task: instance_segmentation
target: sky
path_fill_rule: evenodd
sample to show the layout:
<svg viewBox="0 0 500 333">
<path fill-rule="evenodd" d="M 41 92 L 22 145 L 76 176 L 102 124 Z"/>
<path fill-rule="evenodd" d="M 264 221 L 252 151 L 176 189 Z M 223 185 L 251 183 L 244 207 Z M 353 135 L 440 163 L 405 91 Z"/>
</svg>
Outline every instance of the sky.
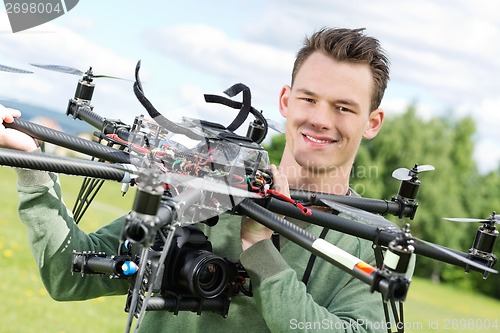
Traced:
<svg viewBox="0 0 500 333">
<path fill-rule="evenodd" d="M 235 110 L 216 105 L 206 105 L 202 94 L 219 94 L 235 83 L 245 83 L 252 91 L 252 106 L 262 111 L 265 117 L 279 122 L 283 121 L 278 111 L 278 95 L 282 86 L 289 83 L 295 53 L 301 46 L 305 36 L 322 27 L 366 28 L 366 33 L 379 39 L 391 62 L 391 78 L 382 105 L 388 117 L 404 112 L 409 104 L 416 103 L 419 114 L 426 119 L 435 116 L 460 117 L 473 116 L 477 126 L 474 155 L 481 173 L 497 169 L 500 161 L 500 2 L 496 0 L 448 0 L 436 1 L 360 0 L 356 1 L 324 0 L 275 0 L 149 1 L 145 2 L 117 0 L 82 1 L 70 11 L 55 20 L 23 32 L 12 33 L 5 10 L 0 6 L 0 64 L 33 71 L 33 75 L 0 72 L 0 101 L 11 99 L 52 108 L 64 113 L 69 99 L 74 95 L 78 77 L 31 67 L 29 63 L 65 65 L 84 71 L 92 66 L 94 73 L 121 77 L 129 80 L 97 79 L 92 103 L 95 112 L 105 117 L 131 123 L 135 116 L 146 113 L 133 94 L 132 85 L 136 63 L 141 60 L 140 74 L 146 96 L 162 114 L 175 121 L 186 115 L 227 125 L 236 114 Z"/>
</svg>

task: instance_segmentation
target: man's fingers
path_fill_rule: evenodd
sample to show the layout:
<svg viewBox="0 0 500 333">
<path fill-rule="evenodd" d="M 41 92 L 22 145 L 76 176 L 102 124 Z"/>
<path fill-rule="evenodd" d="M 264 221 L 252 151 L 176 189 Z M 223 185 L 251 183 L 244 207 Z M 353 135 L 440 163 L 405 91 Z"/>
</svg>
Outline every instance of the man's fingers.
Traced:
<svg viewBox="0 0 500 333">
<path fill-rule="evenodd" d="M 11 123 L 15 120 L 13 119 L 21 116 L 21 112 L 19 110 L 5 107 L 4 106 L 0 104 L 0 120 L 3 122 L 7 123 Z"/>
<path fill-rule="evenodd" d="M 273 164 L 271 164 L 270 169 L 273 175 L 273 188 L 277 191 L 287 196 L 290 196 L 289 186 L 287 178 L 285 174 L 279 171 L 279 169 Z"/>
</svg>

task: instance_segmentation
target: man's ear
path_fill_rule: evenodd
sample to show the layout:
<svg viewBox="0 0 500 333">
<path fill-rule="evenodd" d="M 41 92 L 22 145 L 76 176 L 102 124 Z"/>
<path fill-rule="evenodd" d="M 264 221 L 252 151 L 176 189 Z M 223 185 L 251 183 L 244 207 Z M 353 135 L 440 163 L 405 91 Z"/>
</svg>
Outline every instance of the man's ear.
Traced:
<svg viewBox="0 0 500 333">
<path fill-rule="evenodd" d="M 370 113 L 369 118 L 367 123 L 362 137 L 369 140 L 375 137 L 378 133 L 382 126 L 384 118 L 384 112 L 382 109 L 378 108 L 378 109 L 374 110 Z"/>
<path fill-rule="evenodd" d="M 287 85 L 285 85 L 281 90 L 279 97 L 279 106 L 280 114 L 285 118 L 287 118 L 288 104 L 289 97 L 290 95 L 291 87 Z"/>
</svg>

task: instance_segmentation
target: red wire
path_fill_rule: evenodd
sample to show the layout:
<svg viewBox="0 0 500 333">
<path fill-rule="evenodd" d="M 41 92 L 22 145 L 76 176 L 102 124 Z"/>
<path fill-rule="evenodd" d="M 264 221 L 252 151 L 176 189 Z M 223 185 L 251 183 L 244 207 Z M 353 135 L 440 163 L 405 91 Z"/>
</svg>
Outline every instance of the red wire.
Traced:
<svg viewBox="0 0 500 333">
<path fill-rule="evenodd" d="M 107 134 L 107 136 L 125 145 L 129 145 L 130 143 L 127 141 L 120 138 L 119 138 L 117 134 Z M 135 144 L 132 144 L 131 147 L 137 151 L 147 154 L 151 153 L 149 152 L 151 151 L 146 148 L 142 147 Z"/>
<path fill-rule="evenodd" d="M 270 189 L 266 192 L 277 197 L 283 200 L 292 204 L 301 210 L 301 211 L 304 215 L 308 216 L 312 215 L 312 210 L 308 208 L 303 206 L 302 204 L 295 200 L 277 191 Z"/>
</svg>

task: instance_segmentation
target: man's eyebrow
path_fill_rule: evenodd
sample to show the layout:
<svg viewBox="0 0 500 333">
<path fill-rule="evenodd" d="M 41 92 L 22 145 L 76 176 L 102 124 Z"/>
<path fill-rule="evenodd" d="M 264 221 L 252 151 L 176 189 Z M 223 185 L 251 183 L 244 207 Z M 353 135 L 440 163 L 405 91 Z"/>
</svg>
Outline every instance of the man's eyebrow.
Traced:
<svg viewBox="0 0 500 333">
<path fill-rule="evenodd" d="M 314 96 L 312 97 L 318 96 L 317 94 L 312 91 L 309 90 L 305 88 L 298 88 L 295 90 L 299 93 L 302 93 L 307 95 L 310 96 Z"/>
<path fill-rule="evenodd" d="M 353 100 L 351 99 L 339 99 L 335 100 L 336 105 L 337 104 L 341 104 L 355 107 L 359 107 L 359 104 Z M 312 91 L 305 88 L 298 88 L 295 90 L 299 93 L 300 93 L 313 97 L 318 97 L 319 95 Z"/>
<path fill-rule="evenodd" d="M 359 107 L 359 104 L 356 102 L 352 100 L 348 99 L 340 99 L 335 102 L 337 103 L 347 105 L 353 106 L 355 107 Z"/>
</svg>

